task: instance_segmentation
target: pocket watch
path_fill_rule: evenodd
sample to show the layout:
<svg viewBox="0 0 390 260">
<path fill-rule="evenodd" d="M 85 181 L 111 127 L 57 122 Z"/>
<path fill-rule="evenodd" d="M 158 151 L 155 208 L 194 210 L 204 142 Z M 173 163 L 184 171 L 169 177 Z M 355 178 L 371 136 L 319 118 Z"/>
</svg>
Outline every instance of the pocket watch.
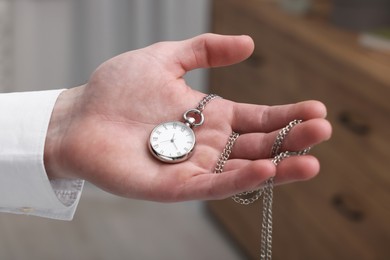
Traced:
<svg viewBox="0 0 390 260">
<path fill-rule="evenodd" d="M 171 122 L 167 122 L 157 125 L 153 130 L 150 136 L 150 149 L 153 155 L 157 158 L 164 162 L 173 163 L 180 162 L 185 160 L 191 155 L 193 150 L 195 146 L 195 135 L 193 131 L 187 124 L 177 121 L 173 121 Z"/>
<path fill-rule="evenodd" d="M 166 163 L 178 163 L 187 160 L 191 156 L 196 144 L 196 137 L 193 128 L 200 126 L 204 123 L 204 116 L 202 112 L 206 104 L 215 98 L 220 97 L 214 94 L 210 94 L 203 98 L 196 109 L 190 109 L 183 114 L 184 122 L 174 121 L 165 122 L 157 125 L 151 132 L 149 140 L 149 149 L 153 156 L 159 160 Z"/>
</svg>

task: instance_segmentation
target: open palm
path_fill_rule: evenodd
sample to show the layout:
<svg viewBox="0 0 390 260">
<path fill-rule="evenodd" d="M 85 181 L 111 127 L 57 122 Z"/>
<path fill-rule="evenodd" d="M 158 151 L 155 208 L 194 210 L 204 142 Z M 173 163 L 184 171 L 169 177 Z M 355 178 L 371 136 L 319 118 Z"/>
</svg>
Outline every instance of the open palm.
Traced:
<svg viewBox="0 0 390 260">
<path fill-rule="evenodd" d="M 122 54 L 104 63 L 95 71 L 86 85 L 65 91 L 58 99 L 50 125 L 56 135 L 55 142 L 47 144 L 53 156 L 47 160 L 50 177 L 82 178 L 112 193 L 125 197 L 161 201 L 177 201 L 195 199 L 213 199 L 224 198 L 240 192 L 261 186 L 264 181 L 273 175 L 277 183 L 306 179 L 315 176 L 319 170 L 319 163 L 313 156 L 289 157 L 276 168 L 269 159 L 271 147 L 279 130 L 292 120 L 298 118 L 306 121 L 293 129 L 283 145 L 283 149 L 298 150 L 317 144 L 329 138 L 331 133 L 331 127 L 325 119 L 326 109 L 321 103 L 314 101 L 275 107 L 241 104 L 222 99 L 216 99 L 210 102 L 204 110 L 205 122 L 202 126 L 194 129 L 197 143 L 193 156 L 189 160 L 176 164 L 165 164 L 155 159 L 148 150 L 148 141 L 151 130 L 159 123 L 176 120 L 182 121 L 183 112 L 196 106 L 205 95 L 188 87 L 183 78 L 186 72 L 194 69 L 230 65 L 246 59 L 253 51 L 253 41 L 247 36 L 225 36 L 206 34 L 184 41 L 158 43 L 142 49 Z M 213 174 L 213 170 L 232 130 L 241 134 L 235 145 L 230 159 L 226 165 L 224 173 L 219 175 Z M 58 115 L 62 115 L 61 120 L 54 119 Z"/>
</svg>

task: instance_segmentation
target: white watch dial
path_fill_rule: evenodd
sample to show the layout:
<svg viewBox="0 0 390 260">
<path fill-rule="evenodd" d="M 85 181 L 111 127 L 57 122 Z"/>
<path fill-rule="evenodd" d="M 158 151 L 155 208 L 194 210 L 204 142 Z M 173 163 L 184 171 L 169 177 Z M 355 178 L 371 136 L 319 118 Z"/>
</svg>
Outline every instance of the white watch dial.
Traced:
<svg viewBox="0 0 390 260">
<path fill-rule="evenodd" d="M 153 155 L 157 158 L 165 162 L 169 162 L 173 163 L 180 162 L 188 158 L 192 151 L 195 145 L 195 136 L 193 131 L 190 127 L 183 123 L 174 121 L 176 122 L 169 122 L 163 123 L 155 127 L 151 133 L 150 138 L 150 143 L 149 147 Z"/>
</svg>

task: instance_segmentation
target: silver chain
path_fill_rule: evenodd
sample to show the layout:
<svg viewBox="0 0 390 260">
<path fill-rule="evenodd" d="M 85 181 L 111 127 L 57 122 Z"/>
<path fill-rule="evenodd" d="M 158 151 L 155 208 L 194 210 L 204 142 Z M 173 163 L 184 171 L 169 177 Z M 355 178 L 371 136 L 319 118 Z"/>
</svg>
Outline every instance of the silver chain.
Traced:
<svg viewBox="0 0 390 260">
<path fill-rule="evenodd" d="M 302 123 L 302 120 L 298 120 L 296 119 L 292 121 L 287 125 L 287 126 L 282 129 L 281 129 L 276 138 L 271 150 L 271 157 L 274 157 L 279 154 L 281 148 L 283 143 L 283 141 L 292 128 L 298 124 Z M 310 150 L 310 148 L 308 148 L 304 149 L 304 150 L 296 152 L 289 152 L 293 154 L 290 155 L 303 155 L 309 152 Z"/>
<path fill-rule="evenodd" d="M 197 107 L 194 109 L 187 110 L 183 115 L 184 121 L 185 119 L 186 124 L 192 128 L 194 128 L 200 126 L 204 123 L 204 117 L 203 113 L 202 113 L 206 105 L 211 101 L 216 98 L 220 98 L 221 97 L 215 94 L 209 94 L 203 98 L 199 103 Z M 199 117 L 198 118 L 198 119 L 195 118 Z"/>
<path fill-rule="evenodd" d="M 253 203 L 259 199 L 263 195 L 262 221 L 261 232 L 261 236 L 260 259 L 269 260 L 272 258 L 272 215 L 273 193 L 273 178 L 269 178 L 265 183 L 264 187 L 258 190 L 243 192 L 232 196 L 232 198 L 237 204 L 248 205 Z M 280 130 L 271 149 L 271 157 L 273 157 L 272 162 L 277 166 L 282 160 L 291 156 L 304 155 L 310 151 L 310 148 L 295 152 L 291 152 L 287 151 L 279 153 L 281 149 L 284 140 L 292 128 L 296 125 L 302 122 L 302 120 L 292 120 L 287 126 Z M 222 173 L 225 165 L 230 156 L 235 142 L 239 136 L 237 132 L 232 132 L 225 147 L 218 160 L 214 172 L 218 174 Z"/>
<path fill-rule="evenodd" d="M 215 94 L 209 94 L 203 98 L 199 103 L 196 109 L 200 111 L 201 112 L 202 112 L 207 104 L 211 101 L 216 98 L 221 98 L 221 97 Z"/>
<path fill-rule="evenodd" d="M 232 133 L 229 137 L 228 141 L 225 147 L 218 160 L 214 173 L 218 173 L 218 174 L 223 172 L 223 169 L 225 164 L 229 158 L 232 151 L 233 146 L 239 135 L 238 133 L 232 132 Z"/>
</svg>

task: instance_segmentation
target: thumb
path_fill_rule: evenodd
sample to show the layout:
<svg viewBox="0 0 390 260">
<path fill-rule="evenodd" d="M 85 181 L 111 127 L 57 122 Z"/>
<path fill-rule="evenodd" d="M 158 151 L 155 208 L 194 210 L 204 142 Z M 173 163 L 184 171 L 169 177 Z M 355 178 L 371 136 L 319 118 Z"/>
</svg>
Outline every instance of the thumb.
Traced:
<svg viewBox="0 0 390 260">
<path fill-rule="evenodd" d="M 241 62 L 250 56 L 254 49 L 254 41 L 248 36 L 243 35 L 241 36 L 227 36 L 208 33 L 181 42 L 181 50 L 178 51 L 178 62 L 186 72 L 198 68 L 204 68 L 225 66 Z"/>
</svg>

